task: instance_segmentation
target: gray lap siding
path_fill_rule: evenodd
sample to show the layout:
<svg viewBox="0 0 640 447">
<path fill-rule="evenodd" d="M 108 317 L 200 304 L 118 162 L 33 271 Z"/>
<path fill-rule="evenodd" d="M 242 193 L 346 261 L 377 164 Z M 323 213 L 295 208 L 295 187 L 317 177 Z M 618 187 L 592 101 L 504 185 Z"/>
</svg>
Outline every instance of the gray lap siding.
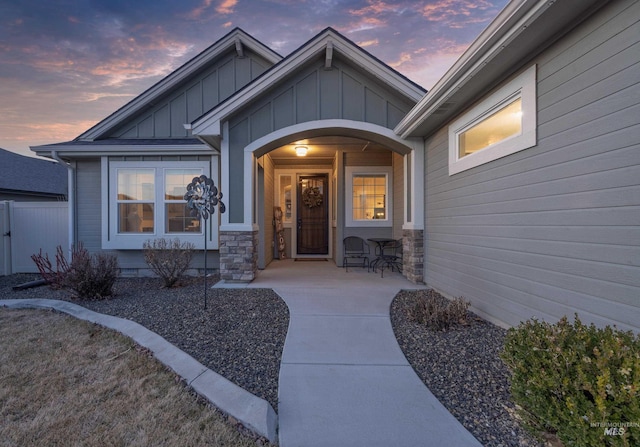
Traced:
<svg viewBox="0 0 640 447">
<path fill-rule="evenodd" d="M 640 330 L 640 148 L 638 143 L 640 107 L 640 65 L 637 61 L 639 4 L 631 2 L 612 2 L 603 13 L 585 22 L 532 61 L 538 66 L 537 95 L 538 127 L 537 146 L 452 176 L 448 175 L 448 143 L 446 126 L 426 141 L 425 173 L 426 178 L 425 282 L 451 296 L 465 296 L 481 314 L 506 325 L 512 325 L 531 317 L 554 320 L 577 311 L 584 320 L 601 324 L 615 324 L 624 329 Z"/>
</svg>

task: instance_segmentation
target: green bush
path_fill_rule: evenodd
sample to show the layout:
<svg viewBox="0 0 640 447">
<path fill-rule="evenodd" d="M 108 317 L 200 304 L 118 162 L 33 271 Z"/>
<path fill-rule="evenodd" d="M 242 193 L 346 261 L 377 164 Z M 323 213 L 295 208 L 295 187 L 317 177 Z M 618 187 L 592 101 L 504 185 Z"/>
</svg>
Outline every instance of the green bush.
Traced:
<svg viewBox="0 0 640 447">
<path fill-rule="evenodd" d="M 640 446 L 640 336 L 608 327 L 602 329 L 582 324 L 576 314 L 575 321 L 572 325 L 565 317 L 555 324 L 529 320 L 508 331 L 501 357 L 512 373 L 511 390 L 514 401 L 520 408 L 520 413 L 526 426 L 535 434 L 539 435 L 543 432 L 555 433 L 565 446 Z"/>
<path fill-rule="evenodd" d="M 145 260 L 155 274 L 162 278 L 164 282 L 164 286 L 168 288 L 174 286 L 183 275 L 190 265 L 195 247 L 192 243 L 186 242 L 182 244 L 178 238 L 171 240 L 160 238 L 158 239 L 148 240 L 143 244 Z"/>
</svg>

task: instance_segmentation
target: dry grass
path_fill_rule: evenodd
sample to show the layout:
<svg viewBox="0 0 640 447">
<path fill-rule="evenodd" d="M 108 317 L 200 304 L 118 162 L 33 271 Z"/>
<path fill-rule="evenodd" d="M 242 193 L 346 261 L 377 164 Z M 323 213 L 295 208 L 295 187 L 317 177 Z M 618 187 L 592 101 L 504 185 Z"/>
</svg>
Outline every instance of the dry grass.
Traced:
<svg viewBox="0 0 640 447">
<path fill-rule="evenodd" d="M 256 446 L 256 440 L 242 434 L 220 413 L 206 405 L 183 385 L 177 377 L 129 339 L 102 327 L 53 312 L 0 309 L 0 446 L 50 445 L 117 446 Z"/>
</svg>

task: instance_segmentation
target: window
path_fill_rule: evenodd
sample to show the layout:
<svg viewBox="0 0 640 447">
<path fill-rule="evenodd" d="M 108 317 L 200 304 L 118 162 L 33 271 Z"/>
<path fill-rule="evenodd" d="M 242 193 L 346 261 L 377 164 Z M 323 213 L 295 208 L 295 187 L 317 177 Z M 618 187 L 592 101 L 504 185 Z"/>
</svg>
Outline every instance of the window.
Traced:
<svg viewBox="0 0 640 447">
<path fill-rule="evenodd" d="M 390 197 L 391 167 L 346 167 L 346 226 L 391 226 L 390 211 Z"/>
<path fill-rule="evenodd" d="M 288 174 L 286 175 L 279 175 L 279 191 L 278 198 L 276 202 L 276 206 L 280 206 L 283 212 L 283 223 L 292 223 L 292 176 Z"/>
<path fill-rule="evenodd" d="M 185 202 L 184 197 L 186 190 L 186 185 L 190 183 L 194 177 L 200 176 L 204 171 L 201 169 L 186 168 L 184 169 L 168 169 L 164 170 L 164 176 L 165 192 L 164 196 L 165 216 L 166 219 L 165 228 L 166 233 L 201 233 L 200 224 L 200 220 L 191 216 L 190 211 Z"/>
<path fill-rule="evenodd" d="M 109 217 L 103 225 L 103 248 L 140 249 L 145 240 L 162 237 L 173 238 L 177 237 L 182 241 L 189 241 L 200 247 L 204 245 L 204 240 L 200 219 L 192 217 L 183 197 L 186 192 L 186 186 L 195 177 L 203 174 L 210 175 L 210 162 L 108 162 L 104 159 L 108 168 L 102 168 L 108 178 L 108 187 L 104 186 L 103 210 Z"/>
<path fill-rule="evenodd" d="M 536 145 L 536 66 L 534 65 L 503 86 L 459 118 L 449 126 L 449 176 Z"/>
<path fill-rule="evenodd" d="M 364 174 L 361 175 L 354 175 L 352 179 L 353 188 L 352 216 L 354 221 L 359 220 L 382 219 L 386 219 L 386 209 L 385 205 L 386 199 L 386 175 Z"/>
</svg>

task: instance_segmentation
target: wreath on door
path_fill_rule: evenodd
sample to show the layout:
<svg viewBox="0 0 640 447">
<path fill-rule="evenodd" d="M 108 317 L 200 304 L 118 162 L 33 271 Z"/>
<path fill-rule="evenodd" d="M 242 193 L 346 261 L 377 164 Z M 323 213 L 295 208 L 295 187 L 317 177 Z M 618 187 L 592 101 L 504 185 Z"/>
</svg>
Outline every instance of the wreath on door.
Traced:
<svg viewBox="0 0 640 447">
<path fill-rule="evenodd" d="M 323 197 L 318 187 L 309 187 L 304 190 L 302 194 L 302 198 L 303 202 L 307 207 L 312 208 L 319 206 L 323 203 Z"/>
</svg>

